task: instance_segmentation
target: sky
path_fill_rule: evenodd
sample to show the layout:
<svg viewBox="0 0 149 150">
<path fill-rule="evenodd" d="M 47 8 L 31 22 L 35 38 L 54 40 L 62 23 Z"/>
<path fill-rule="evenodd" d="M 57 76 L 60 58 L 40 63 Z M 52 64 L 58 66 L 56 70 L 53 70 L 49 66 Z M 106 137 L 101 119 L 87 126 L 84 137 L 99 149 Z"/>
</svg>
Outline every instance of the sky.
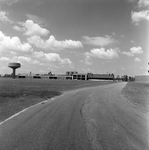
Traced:
<svg viewBox="0 0 149 150">
<path fill-rule="evenodd" d="M 64 73 L 67 71 L 77 71 L 80 73 L 112 73 L 116 75 L 125 75 L 134 76 L 138 74 L 147 74 L 149 69 L 148 61 L 149 63 L 149 0 L 0 0 L 0 74 L 8 74 L 12 73 L 12 69 L 8 68 L 8 63 L 13 62 L 17 62 L 21 63 L 21 68 L 17 69 L 17 73 L 40 73 L 45 74 L 51 71 L 53 73 Z"/>
</svg>

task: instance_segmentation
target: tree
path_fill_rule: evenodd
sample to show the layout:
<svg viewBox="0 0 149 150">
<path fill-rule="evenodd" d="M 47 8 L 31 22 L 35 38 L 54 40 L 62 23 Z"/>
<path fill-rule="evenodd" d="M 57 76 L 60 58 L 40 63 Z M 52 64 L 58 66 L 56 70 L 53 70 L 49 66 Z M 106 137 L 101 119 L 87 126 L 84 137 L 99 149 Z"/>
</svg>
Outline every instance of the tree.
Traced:
<svg viewBox="0 0 149 150">
<path fill-rule="evenodd" d="M 48 75 L 52 75 L 52 74 L 51 70 L 48 74 Z"/>
</svg>

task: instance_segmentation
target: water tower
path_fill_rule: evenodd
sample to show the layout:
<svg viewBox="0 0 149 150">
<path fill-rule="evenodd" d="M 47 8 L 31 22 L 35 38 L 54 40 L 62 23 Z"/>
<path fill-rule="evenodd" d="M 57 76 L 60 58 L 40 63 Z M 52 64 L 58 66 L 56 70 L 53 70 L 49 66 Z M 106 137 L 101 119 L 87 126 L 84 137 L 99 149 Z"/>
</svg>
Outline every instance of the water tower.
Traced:
<svg viewBox="0 0 149 150">
<path fill-rule="evenodd" d="M 16 69 L 21 67 L 21 64 L 19 63 L 9 63 L 8 66 L 9 67 L 13 69 L 12 77 L 15 78 L 15 71 Z"/>
</svg>

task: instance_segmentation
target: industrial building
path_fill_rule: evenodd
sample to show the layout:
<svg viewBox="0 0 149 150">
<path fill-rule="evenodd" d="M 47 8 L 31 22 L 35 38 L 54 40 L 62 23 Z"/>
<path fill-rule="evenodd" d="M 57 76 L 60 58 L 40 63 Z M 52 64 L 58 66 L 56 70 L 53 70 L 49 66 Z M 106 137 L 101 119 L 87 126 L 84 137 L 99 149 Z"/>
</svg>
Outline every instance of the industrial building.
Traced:
<svg viewBox="0 0 149 150">
<path fill-rule="evenodd" d="M 53 79 L 57 80 L 55 79 L 66 80 L 114 80 L 114 74 L 100 74 L 86 73 L 88 74 L 79 73 L 75 71 L 67 71 L 66 74 L 30 74 L 32 73 L 28 74 L 18 74 L 18 78 L 31 78 L 46 79 Z"/>
<path fill-rule="evenodd" d="M 60 74 L 51 74 L 50 76 L 49 74 L 49 79 L 57 79 L 68 80 L 68 79 L 72 80 L 74 78 L 70 75 Z"/>
<path fill-rule="evenodd" d="M 114 80 L 114 74 L 98 74 L 88 73 L 87 75 L 88 81 L 90 79 L 103 80 Z"/>
<path fill-rule="evenodd" d="M 32 74 L 30 71 L 30 74 L 26 74 L 22 73 L 18 74 L 17 78 L 28 78 L 33 79 L 31 78 L 42 79 L 54 79 L 69 80 L 114 80 L 114 74 L 100 74 L 86 73 L 88 74 L 79 73 L 76 71 L 68 71 L 64 74 L 53 74 L 50 72 L 47 74 Z M 19 63 L 9 63 L 8 66 L 9 67 L 13 69 L 12 77 L 14 78 L 16 77 L 15 72 L 16 69 L 21 67 L 21 64 Z"/>
</svg>

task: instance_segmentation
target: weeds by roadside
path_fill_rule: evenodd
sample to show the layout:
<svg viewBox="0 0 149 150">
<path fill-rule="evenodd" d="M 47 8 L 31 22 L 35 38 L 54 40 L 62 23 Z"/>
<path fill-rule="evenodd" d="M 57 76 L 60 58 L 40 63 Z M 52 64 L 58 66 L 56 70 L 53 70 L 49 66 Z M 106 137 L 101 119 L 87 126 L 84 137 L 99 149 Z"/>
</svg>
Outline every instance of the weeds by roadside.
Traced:
<svg viewBox="0 0 149 150">
<path fill-rule="evenodd" d="M 129 101 L 130 102 L 137 108 L 141 110 L 143 112 L 148 112 L 149 110 L 149 106 L 148 108 L 149 104 L 149 83 L 139 82 L 128 82 L 127 84 L 122 91 L 122 93 Z"/>
</svg>

